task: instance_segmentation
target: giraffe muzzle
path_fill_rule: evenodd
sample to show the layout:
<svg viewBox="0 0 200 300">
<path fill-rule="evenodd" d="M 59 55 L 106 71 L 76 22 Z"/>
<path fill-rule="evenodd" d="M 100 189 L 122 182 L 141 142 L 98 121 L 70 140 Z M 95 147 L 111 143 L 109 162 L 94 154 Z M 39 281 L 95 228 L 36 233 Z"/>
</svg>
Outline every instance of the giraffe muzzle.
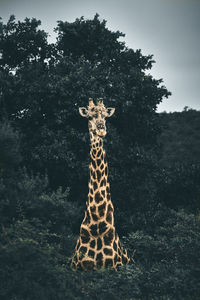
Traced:
<svg viewBox="0 0 200 300">
<path fill-rule="evenodd" d="M 98 132 L 98 136 L 103 137 L 105 137 L 106 133 L 106 131 L 104 130 L 102 130 Z"/>
<path fill-rule="evenodd" d="M 106 134 L 106 129 L 104 124 L 102 123 L 98 123 L 100 124 L 97 124 L 96 128 L 97 126 L 97 133 L 100 137 L 104 137 Z"/>
</svg>

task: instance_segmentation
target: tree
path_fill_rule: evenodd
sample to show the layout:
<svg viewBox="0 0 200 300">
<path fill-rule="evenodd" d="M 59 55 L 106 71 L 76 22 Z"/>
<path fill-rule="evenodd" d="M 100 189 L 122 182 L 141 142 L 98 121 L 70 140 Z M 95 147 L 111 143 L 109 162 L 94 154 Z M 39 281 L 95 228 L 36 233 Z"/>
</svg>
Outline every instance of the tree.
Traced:
<svg viewBox="0 0 200 300">
<path fill-rule="evenodd" d="M 47 170 L 52 188 L 68 184 L 71 189 L 71 197 L 81 202 L 84 200 L 79 196 L 87 193 L 88 135 L 87 124 L 78 116 L 78 106 L 86 105 L 89 97 L 103 97 L 107 105 L 116 107 L 116 111 L 112 124 L 108 124 L 109 134 L 106 141 L 111 168 L 110 176 L 114 191 L 119 178 L 123 176 L 125 183 L 130 178 L 137 175 L 133 166 L 127 176 L 127 162 L 132 167 L 139 158 L 140 164 L 147 156 L 142 154 L 145 150 L 154 148 L 159 130 L 156 112 L 157 105 L 170 94 L 165 87 L 159 84 L 163 81 L 154 79 L 147 73 L 153 65 L 152 55 L 143 56 L 140 50 L 129 49 L 118 39 L 124 35 L 119 32 L 112 32 L 106 26 L 106 21 L 101 21 L 97 14 L 93 20 L 86 20 L 82 17 L 71 23 L 58 21 L 58 40 L 54 48 L 54 54 L 47 52 L 46 35 L 37 29 L 41 22 L 34 20 L 29 20 L 17 25 L 13 20 L 8 22 L 7 29 L 8 33 L 4 34 L 4 44 L 6 44 L 12 36 L 12 27 L 17 28 L 17 32 L 12 39 L 19 41 L 25 27 L 31 24 L 35 28 L 28 39 L 36 41 L 39 34 L 41 51 L 46 54 L 35 60 L 31 58 L 38 48 L 38 44 L 33 48 L 28 47 L 27 64 L 18 65 L 17 72 L 13 76 L 9 75 L 11 80 L 9 94 L 7 88 L 2 95 L 8 116 L 16 125 L 23 134 L 22 144 L 24 163 L 30 169 L 44 173 Z M 128 199 L 132 190 L 126 187 Z M 13 66 L 12 58 L 9 66 Z M 46 60 L 48 53 L 48 65 Z M 115 172 L 115 180 L 112 179 Z"/>
<path fill-rule="evenodd" d="M 3 24 L 1 20 L 0 25 L 0 51 L 1 55 L 0 60 L 0 65 L 6 67 L 11 68 L 15 68 L 20 66 L 31 61 L 44 61 L 48 56 L 49 46 L 47 42 L 47 33 L 41 30 L 38 30 L 38 26 L 42 23 L 34 18 L 31 19 L 27 18 L 22 23 L 21 21 L 15 22 L 15 16 L 11 15 L 6 25 Z"/>
<path fill-rule="evenodd" d="M 1 144 L 0 151 L 0 172 L 2 172 L 6 171 L 11 168 L 15 167 L 19 164 L 22 159 L 20 152 L 20 138 L 18 132 L 14 131 L 10 124 L 6 123 L 0 123 L 0 146 Z"/>
<path fill-rule="evenodd" d="M 98 13 L 96 14 L 93 20 L 84 20 L 84 17 L 78 18 L 74 22 L 70 23 L 68 22 L 58 21 L 58 25 L 57 29 L 58 35 L 58 41 L 57 43 L 58 49 L 65 56 L 72 56 L 75 60 L 83 56 L 89 61 L 102 63 L 102 61 L 107 62 L 111 62 L 111 56 L 113 61 L 117 57 L 124 48 L 124 43 L 118 41 L 119 38 L 125 36 L 124 34 L 118 31 L 116 32 L 112 32 L 106 28 L 106 21 L 104 20 L 100 22 Z"/>
<path fill-rule="evenodd" d="M 175 163 L 177 162 L 185 164 L 194 164 L 200 162 L 200 154 L 199 150 L 200 144 L 200 111 L 198 111 L 185 107 L 182 112 L 175 112 L 167 114 L 165 113 L 160 114 L 160 122 L 163 128 L 162 133 L 159 138 L 159 142 L 163 148 L 162 151 L 161 163 L 166 166 L 170 163 Z"/>
</svg>

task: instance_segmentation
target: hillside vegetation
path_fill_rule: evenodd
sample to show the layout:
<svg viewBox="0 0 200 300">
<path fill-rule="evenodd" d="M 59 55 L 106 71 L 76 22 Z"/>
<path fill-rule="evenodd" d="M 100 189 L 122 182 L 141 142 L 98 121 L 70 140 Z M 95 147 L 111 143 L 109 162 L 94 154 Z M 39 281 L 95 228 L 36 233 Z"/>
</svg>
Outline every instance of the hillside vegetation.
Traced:
<svg viewBox="0 0 200 300">
<path fill-rule="evenodd" d="M 163 164 L 167 165 L 169 163 L 200 163 L 200 112 L 192 109 L 185 108 L 182 112 L 166 113 L 160 113 L 160 121 L 162 125 L 163 129 L 160 138 L 160 142 L 163 148 L 161 152 L 162 156 L 161 160 Z"/>
</svg>

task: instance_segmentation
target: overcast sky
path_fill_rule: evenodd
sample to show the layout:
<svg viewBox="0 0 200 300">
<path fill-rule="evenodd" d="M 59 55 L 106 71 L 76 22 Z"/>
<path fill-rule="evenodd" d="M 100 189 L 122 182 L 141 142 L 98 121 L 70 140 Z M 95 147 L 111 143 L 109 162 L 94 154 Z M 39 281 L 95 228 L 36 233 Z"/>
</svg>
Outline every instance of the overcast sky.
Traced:
<svg viewBox="0 0 200 300">
<path fill-rule="evenodd" d="M 168 99 L 164 99 L 163 103 L 159 105 L 158 111 L 182 111 L 185 106 L 200 110 L 200 12 L 200 0 L 93 0 L 0 0 L 0 15 L 6 23 L 11 14 L 15 15 L 17 20 L 22 20 L 26 17 L 34 17 L 41 20 L 43 29 L 50 34 L 49 41 L 54 42 L 57 35 L 53 32 L 58 20 L 71 22 L 82 16 L 86 18 L 93 18 L 97 12 L 101 19 L 107 20 L 107 27 L 111 30 L 118 30 L 126 34 L 124 40 L 127 46 L 134 49 L 141 49 L 144 55 L 153 54 L 156 62 L 150 72 L 156 79 L 163 78 L 165 86 L 172 92 L 172 96 Z"/>
</svg>

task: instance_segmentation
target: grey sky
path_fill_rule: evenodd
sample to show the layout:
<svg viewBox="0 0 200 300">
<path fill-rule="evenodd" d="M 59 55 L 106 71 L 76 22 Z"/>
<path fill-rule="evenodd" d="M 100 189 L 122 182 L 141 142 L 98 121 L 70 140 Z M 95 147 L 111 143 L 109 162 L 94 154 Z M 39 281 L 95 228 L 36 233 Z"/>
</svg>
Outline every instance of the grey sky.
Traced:
<svg viewBox="0 0 200 300">
<path fill-rule="evenodd" d="M 150 72 L 156 79 L 163 78 L 165 86 L 172 92 L 172 96 L 168 99 L 164 99 L 163 103 L 159 105 L 158 111 L 180 111 L 186 106 L 200 110 L 200 95 L 199 91 L 200 77 L 200 0 L 97 0 L 37 0 L 33 1 L 29 0 L 0 0 L 0 15 L 5 23 L 11 14 L 15 15 L 17 20 L 22 20 L 26 17 L 34 17 L 41 20 L 43 29 L 51 35 L 49 41 L 55 41 L 56 34 L 52 31 L 56 26 L 58 20 L 73 22 L 78 17 L 93 18 L 96 12 L 99 14 L 101 19 L 107 20 L 107 25 L 110 30 L 118 30 L 126 34 L 124 40 L 127 46 L 136 49 L 141 49 L 144 55 L 153 54 L 156 62 Z"/>
</svg>

